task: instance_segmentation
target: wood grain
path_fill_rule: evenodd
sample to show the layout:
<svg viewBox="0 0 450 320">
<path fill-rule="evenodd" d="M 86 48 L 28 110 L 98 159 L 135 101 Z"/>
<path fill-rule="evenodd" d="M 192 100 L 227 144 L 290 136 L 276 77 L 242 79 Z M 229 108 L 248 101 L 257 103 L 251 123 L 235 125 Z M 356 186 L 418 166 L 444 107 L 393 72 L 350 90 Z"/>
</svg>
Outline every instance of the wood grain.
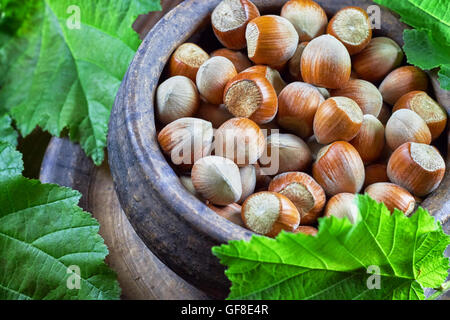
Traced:
<svg viewBox="0 0 450 320">
<path fill-rule="evenodd" d="M 206 28 L 210 19 L 210 14 L 220 0 L 191 0 L 182 3 L 159 21 L 146 37 L 138 52 L 123 81 L 113 109 L 109 129 L 108 149 L 110 157 L 109 161 L 120 202 L 135 229 L 148 247 L 164 262 L 184 278 L 215 297 L 225 297 L 228 291 L 229 284 L 224 275 L 224 269 L 211 253 L 211 247 L 235 239 L 248 239 L 252 233 L 221 218 L 185 190 L 174 171 L 170 167 L 160 150 L 156 140 L 156 130 L 153 106 L 155 90 L 162 76 L 166 63 L 174 49 L 189 39 L 197 41 L 204 47 L 220 46 L 211 36 L 210 28 Z M 391 12 L 381 9 L 381 30 L 375 30 L 374 34 L 388 36 L 402 45 L 402 32 L 405 27 Z M 447 208 L 450 197 L 448 172 L 442 187 L 423 203 L 429 205 L 431 214 L 436 214 L 440 208 Z M 374 3 L 370 1 L 342 0 L 337 1 L 318 1 L 329 15 L 346 5 L 355 5 L 365 8 Z M 265 13 L 277 13 L 285 1 L 277 0 L 255 0 L 254 3 Z M 449 210 L 437 215 L 441 221 L 448 223 Z"/>
<path fill-rule="evenodd" d="M 145 245 L 136 233 L 120 207 L 114 188 L 109 168 L 106 162 L 100 167 L 95 166 L 78 145 L 71 143 L 68 139 L 53 138 L 48 146 L 41 168 L 40 180 L 45 183 L 54 183 L 72 188 L 82 193 L 80 205 L 83 209 L 93 214 L 100 224 L 100 233 L 109 249 L 109 254 L 106 259 L 107 264 L 117 273 L 119 282 L 122 289 L 122 299 L 158 299 L 173 300 L 196 299 L 209 299 L 206 295 L 186 282 L 163 264 Z"/>
</svg>

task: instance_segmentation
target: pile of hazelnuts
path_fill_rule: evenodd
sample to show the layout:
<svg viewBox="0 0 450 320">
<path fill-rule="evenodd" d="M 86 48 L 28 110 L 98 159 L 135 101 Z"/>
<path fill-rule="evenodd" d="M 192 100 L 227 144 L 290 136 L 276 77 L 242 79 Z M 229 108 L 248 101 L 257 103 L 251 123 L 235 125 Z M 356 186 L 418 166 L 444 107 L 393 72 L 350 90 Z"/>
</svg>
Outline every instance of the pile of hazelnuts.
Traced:
<svg viewBox="0 0 450 320">
<path fill-rule="evenodd" d="M 279 15 L 261 15 L 257 7 L 249 0 L 223 0 L 212 13 L 211 20 L 214 33 L 224 47 L 209 54 L 194 43 L 181 44 L 173 54 L 168 65 L 169 78 L 159 85 L 156 96 L 156 116 L 162 127 L 157 138 L 165 155 L 170 156 L 181 150 L 193 150 L 188 161 L 174 165 L 183 185 L 218 214 L 256 233 L 274 237 L 282 230 L 316 234 L 317 219 L 322 216 L 346 217 L 353 223 L 359 218 L 355 195 L 364 192 L 385 205 L 392 212 L 397 209 L 408 215 L 413 212 L 417 203 L 440 185 L 445 173 L 445 162 L 438 149 L 430 144 L 445 131 L 447 119 L 446 111 L 427 93 L 429 82 L 426 73 L 413 66 L 403 65 L 404 55 L 398 44 L 388 37 L 372 37 L 371 23 L 366 12 L 360 7 L 344 7 L 329 19 L 322 7 L 312 0 L 291 0 L 286 2 Z M 265 173 L 272 163 L 262 163 L 262 154 L 277 154 L 277 170 L 269 175 Z M 230 146 L 229 141 L 238 142 Z"/>
</svg>

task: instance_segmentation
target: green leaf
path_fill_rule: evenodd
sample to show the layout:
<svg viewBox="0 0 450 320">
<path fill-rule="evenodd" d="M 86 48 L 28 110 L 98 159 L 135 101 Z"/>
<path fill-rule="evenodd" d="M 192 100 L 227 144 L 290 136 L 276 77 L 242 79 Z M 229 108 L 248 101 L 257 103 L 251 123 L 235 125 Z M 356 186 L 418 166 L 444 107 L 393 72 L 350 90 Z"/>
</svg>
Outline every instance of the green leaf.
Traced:
<svg viewBox="0 0 450 320">
<path fill-rule="evenodd" d="M 26 137 L 37 125 L 58 137 L 64 129 L 68 128 L 71 139 L 80 143 L 85 152 L 98 164 L 103 162 L 109 116 L 120 83 L 140 43 L 139 36 L 132 30 L 132 25 L 138 15 L 153 10 L 161 9 L 158 0 L 96 0 L 37 0 L 34 12 L 20 27 L 13 38 L 4 37 L 4 44 L 0 51 L 0 70 L 4 76 L 1 81 L 0 104 L 4 110 L 10 111 L 20 132 Z M 80 18 L 80 28 L 76 28 L 77 12 Z M 24 0 L 14 0 L 19 4 Z"/>
<path fill-rule="evenodd" d="M 402 21 L 418 30 L 404 30 L 404 50 L 409 63 L 423 69 L 430 69 L 440 67 L 439 80 L 440 84 L 443 89 L 450 90 L 449 72 L 450 66 L 450 10 L 448 10 L 448 0 L 407 0 L 401 1 L 379 0 L 374 1 L 391 9 L 400 14 Z"/>
<path fill-rule="evenodd" d="M 0 116 L 0 143 L 6 143 L 10 144 L 14 146 L 17 146 L 17 141 L 18 135 L 16 131 L 12 126 L 10 117 L 7 115 L 2 115 L 4 116 Z"/>
<path fill-rule="evenodd" d="M 333 217 L 320 219 L 318 236 L 313 236 L 283 232 L 275 239 L 254 235 L 249 242 L 241 241 L 232 241 L 228 244 L 213 248 L 213 253 L 220 258 L 221 263 L 227 266 L 226 274 L 232 283 L 229 299 L 424 299 L 423 287 L 439 287 L 446 279 L 449 263 L 448 259 L 443 257 L 443 252 L 450 241 L 450 237 L 444 234 L 440 225 L 424 209 L 419 209 L 412 217 L 408 218 L 398 210 L 392 215 L 383 204 L 378 203 L 366 196 L 359 196 L 358 200 L 361 216 L 360 221 L 353 226 L 348 219 L 340 219 Z M 379 269 L 380 289 L 369 289 L 367 283 L 372 275 L 368 273 L 372 265 Z"/>
<path fill-rule="evenodd" d="M 29 180 L 21 176 L 22 165 L 21 154 L 9 145 L 0 143 L 0 299 L 119 299 L 120 291 L 114 272 L 107 267 L 104 261 L 108 251 L 100 235 L 98 222 L 76 205 L 81 196 L 77 191 L 49 184 L 42 184 L 36 180 Z M 79 289 L 77 286 L 76 275 L 70 271 L 77 268 L 80 270 Z M 68 283 L 76 286 L 68 286 Z"/>
</svg>

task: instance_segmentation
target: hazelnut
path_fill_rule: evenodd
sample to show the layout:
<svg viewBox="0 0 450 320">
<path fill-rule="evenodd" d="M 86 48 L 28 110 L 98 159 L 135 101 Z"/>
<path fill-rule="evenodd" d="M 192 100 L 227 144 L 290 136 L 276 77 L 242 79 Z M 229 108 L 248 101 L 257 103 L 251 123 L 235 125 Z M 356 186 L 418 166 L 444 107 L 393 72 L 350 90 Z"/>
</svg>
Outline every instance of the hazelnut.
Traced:
<svg viewBox="0 0 450 320">
<path fill-rule="evenodd" d="M 191 117 L 196 113 L 200 103 L 200 98 L 195 84 L 188 78 L 184 76 L 175 76 L 168 79 L 161 84 L 159 86 L 156 93 L 156 113 L 159 119 L 163 124 L 167 124 L 180 118 Z"/>
<path fill-rule="evenodd" d="M 311 177 L 308 174 L 299 172 L 286 172 L 275 177 L 270 184 L 268 190 L 270 191 L 279 193 L 285 196 L 294 203 L 301 217 L 301 225 L 308 225 L 315 224 L 319 216 L 320 216 L 326 200 L 325 193 L 321 186 Z"/>
<path fill-rule="evenodd" d="M 215 34 L 219 41 L 226 47 L 230 49 L 240 50 L 246 47 L 245 31 L 248 23 L 255 18 L 261 16 L 258 9 L 250 0 L 222 0 L 214 10 L 211 17 L 212 26 Z"/>
<path fill-rule="evenodd" d="M 232 62 L 235 67 L 236 71 L 239 73 L 252 66 L 251 62 L 250 61 L 246 55 L 239 51 L 235 51 L 228 49 L 224 48 L 214 51 L 211 55 L 211 57 L 220 56 L 224 57 L 228 59 Z"/>
<path fill-rule="evenodd" d="M 278 104 L 277 95 L 271 83 L 263 76 L 257 73 L 243 72 L 229 81 L 225 88 L 223 100 L 230 113 L 237 117 L 244 117 L 252 120 L 259 124 L 267 123 L 273 120 L 278 110 Z"/>
<path fill-rule="evenodd" d="M 286 85 L 286 83 L 282 78 L 278 70 L 272 68 L 268 66 L 258 65 L 245 69 L 242 73 L 254 73 L 259 74 L 263 76 L 271 83 L 277 94 L 278 95 L 279 95 Z"/>
<path fill-rule="evenodd" d="M 319 107 L 325 100 L 318 90 L 314 86 L 301 82 L 293 82 L 284 88 L 278 97 L 279 107 L 277 119 L 279 125 L 285 129 L 293 132 L 303 138 L 307 138 L 313 134 L 313 123 L 316 112 Z"/>
<path fill-rule="evenodd" d="M 365 193 L 378 202 L 383 202 L 391 213 L 393 213 L 395 208 L 401 211 L 406 215 L 412 214 L 415 207 L 415 199 L 408 191 L 401 187 L 395 184 L 391 183 L 382 182 L 370 185 L 365 189 Z"/>
<path fill-rule="evenodd" d="M 223 104 L 223 95 L 225 87 L 229 80 L 230 80 L 237 75 L 236 69 L 231 61 L 226 58 L 219 56 L 211 58 L 201 65 L 197 74 L 196 81 L 197 87 L 201 95 L 209 102 L 213 104 Z"/>
<path fill-rule="evenodd" d="M 394 151 L 389 160 L 387 168 L 387 175 L 392 182 L 406 189 L 414 195 L 419 197 L 427 195 L 437 189 L 443 178 L 445 173 L 445 162 L 439 152 L 435 147 L 426 144 L 409 142 L 402 145 Z"/>
<path fill-rule="evenodd" d="M 293 79 L 302 81 L 301 70 L 301 57 L 304 50 L 308 42 L 301 42 L 297 47 L 297 48 L 293 56 L 289 61 L 288 64 L 289 68 L 289 72 L 291 76 Z"/>
<path fill-rule="evenodd" d="M 400 97 L 409 92 L 417 90 L 426 91 L 428 87 L 428 78 L 425 72 L 416 67 L 412 66 L 404 66 L 396 69 L 389 73 L 379 86 L 379 90 L 383 97 L 384 101 L 391 105 L 394 105 Z"/>
<path fill-rule="evenodd" d="M 246 34 L 248 53 L 249 58 L 256 64 L 268 65 L 273 67 L 286 63 L 294 54 L 298 44 L 299 37 L 293 25 L 286 19 L 282 17 L 273 15 L 266 15 L 254 19 L 247 25 Z"/>
<path fill-rule="evenodd" d="M 239 168 L 242 185 L 242 193 L 241 197 L 238 202 L 239 203 L 243 203 L 247 197 L 254 193 L 256 185 L 256 170 L 254 166 L 253 165 L 249 165 L 247 166 Z"/>
<path fill-rule="evenodd" d="M 293 232 L 296 233 L 302 233 L 307 235 L 311 235 L 313 236 L 317 235 L 318 231 L 317 228 L 310 226 L 300 226 Z"/>
<path fill-rule="evenodd" d="M 235 202 L 239 200 L 242 194 L 242 186 L 240 176 L 239 169 L 235 163 L 228 159 L 216 156 L 209 156 L 197 160 L 193 166 L 191 175 L 193 184 L 196 191 L 203 198 L 214 204 L 221 205 L 227 205 Z"/>
<path fill-rule="evenodd" d="M 239 204 L 235 203 L 230 204 L 226 206 L 223 206 L 219 207 L 210 203 L 206 205 L 217 214 L 231 222 L 242 227 L 245 227 L 243 221 L 242 222 L 241 212 L 242 208 Z"/>
<path fill-rule="evenodd" d="M 361 128 L 355 138 L 349 142 L 353 145 L 360 155 L 364 163 L 367 164 L 372 162 L 378 159 L 382 153 L 385 143 L 385 130 L 382 124 L 377 118 L 370 114 L 365 114 L 363 120 Z"/>
<path fill-rule="evenodd" d="M 400 109 L 392 114 L 391 118 L 388 121 L 385 129 L 386 141 L 390 148 L 394 150 L 404 143 L 409 142 L 415 142 L 429 144 L 431 143 L 431 133 L 425 121 L 416 113 L 408 109 Z"/>
<path fill-rule="evenodd" d="M 358 54 L 352 56 L 352 65 L 358 76 L 362 79 L 372 82 L 376 82 L 380 81 L 391 71 L 401 65 L 404 56 L 400 47 L 396 42 L 389 38 L 385 37 L 375 37 L 377 38 L 372 38 L 368 45 Z"/>
<path fill-rule="evenodd" d="M 292 23 L 299 35 L 300 41 L 308 41 L 320 35 L 324 34 L 328 21 L 326 13 L 319 4 L 311 0 L 290 0 L 283 5 L 281 12 L 281 16 L 287 19 Z"/>
<path fill-rule="evenodd" d="M 367 14 L 364 10 L 358 7 L 351 6 L 340 9 L 333 17 L 330 21 L 327 27 L 327 33 L 332 35 L 342 42 L 347 49 L 350 55 L 352 55 L 361 52 L 369 43 L 372 37 L 371 23 Z"/>
<path fill-rule="evenodd" d="M 307 45 L 302 54 L 301 61 L 301 74 L 304 81 L 314 85 L 327 88 L 336 89 L 344 86 L 350 78 L 351 70 L 351 61 L 349 53 L 343 44 L 333 36 L 329 35 L 322 35 L 310 41 Z"/>
<path fill-rule="evenodd" d="M 328 202 L 325 209 L 324 216 L 327 217 L 333 216 L 339 218 L 347 218 L 354 225 L 358 220 L 360 213 L 357 203 L 356 199 L 356 195 L 352 193 L 340 193 L 333 196 Z"/>
<path fill-rule="evenodd" d="M 197 73 L 201 65 L 209 59 L 209 55 L 201 48 L 197 45 L 193 43 L 185 43 L 178 47 L 171 57 L 169 64 L 169 73 L 171 77 L 179 75 L 180 76 L 185 76 L 195 82 Z"/>
<path fill-rule="evenodd" d="M 318 142 L 322 144 L 327 144 L 338 140 L 345 141 L 350 141 L 358 134 L 363 122 L 363 114 L 357 103 L 351 99 L 344 97 L 333 97 L 328 99 L 320 105 L 314 117 L 313 128 L 314 134 Z"/>
<path fill-rule="evenodd" d="M 227 121 L 216 130 L 215 135 L 214 148 L 215 146 L 215 154 L 232 160 L 240 166 L 245 166 L 251 164 L 255 164 L 264 152 L 266 144 L 265 138 L 259 126 L 253 121 L 246 118 L 234 118 Z"/>
<path fill-rule="evenodd" d="M 224 104 L 218 105 L 211 104 L 206 102 L 202 102 L 195 116 L 196 117 L 208 121 L 212 123 L 213 128 L 217 128 L 221 126 L 225 122 L 234 116 L 229 112 Z"/>
<path fill-rule="evenodd" d="M 372 184 L 380 182 L 389 182 L 389 179 L 387 175 L 387 165 L 382 163 L 376 163 L 378 164 L 373 164 L 365 167 L 365 178 L 364 187 L 366 187 Z"/>
<path fill-rule="evenodd" d="M 300 220 L 300 215 L 295 206 L 288 198 L 278 193 L 265 191 L 263 192 L 256 193 L 247 198 L 247 199 L 242 206 L 242 218 L 246 227 L 256 233 L 274 237 L 284 230 L 292 232 L 299 226 Z"/>
<path fill-rule="evenodd" d="M 365 172 L 363 162 L 358 152 L 350 143 L 343 141 L 337 141 L 321 149 L 318 154 L 316 161 L 313 165 L 312 171 L 314 179 L 319 183 L 328 195 L 335 195 L 339 193 L 358 193 L 362 188 L 365 178 Z"/>
</svg>

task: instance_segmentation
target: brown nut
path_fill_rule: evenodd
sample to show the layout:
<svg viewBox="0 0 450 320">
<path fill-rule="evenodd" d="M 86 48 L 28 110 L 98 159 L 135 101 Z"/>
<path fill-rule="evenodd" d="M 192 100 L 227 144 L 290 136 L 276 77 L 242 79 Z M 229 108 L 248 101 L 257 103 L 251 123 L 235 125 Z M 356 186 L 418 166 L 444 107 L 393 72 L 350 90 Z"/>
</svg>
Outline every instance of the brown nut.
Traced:
<svg viewBox="0 0 450 320">
<path fill-rule="evenodd" d="M 268 65 L 274 67 L 281 65 L 288 61 L 294 54 L 296 50 L 299 38 L 299 37 L 293 25 L 286 19 L 282 17 L 273 15 L 266 15 L 254 19 L 247 25 L 246 34 L 248 53 L 249 58 L 256 64 Z"/>
<path fill-rule="evenodd" d="M 316 161 L 313 165 L 312 173 L 314 178 L 322 187 L 328 195 L 335 195 L 339 193 L 358 193 L 362 188 L 365 178 L 365 172 L 362 160 L 356 149 L 349 143 L 344 141 L 343 141 L 337 141 L 325 147 L 320 150 Z"/>
<path fill-rule="evenodd" d="M 302 81 L 301 70 L 301 57 L 304 50 L 308 42 L 301 42 L 298 46 L 292 58 L 289 60 L 288 64 L 289 68 L 289 72 L 291 76 L 293 79 Z"/>
<path fill-rule="evenodd" d="M 382 182 L 389 182 L 389 179 L 387 175 L 387 165 L 382 163 L 376 163 L 378 164 L 373 164 L 365 167 L 365 178 L 364 187 L 366 187 L 372 184 Z"/>
<path fill-rule="evenodd" d="M 274 158 L 274 160 L 278 162 L 278 173 L 281 173 L 293 171 L 304 171 L 308 169 L 312 161 L 312 156 L 308 146 L 301 138 L 291 134 L 282 134 L 274 133 L 267 138 L 267 154 L 270 159 Z M 269 165 L 273 165 L 272 161 Z"/>
<path fill-rule="evenodd" d="M 332 197 L 327 203 L 325 209 L 324 216 L 327 217 L 334 216 L 338 218 L 347 218 L 352 224 L 356 223 L 359 217 L 360 212 L 356 202 L 356 195 L 352 193 L 339 193 Z"/>
<path fill-rule="evenodd" d="M 393 111 L 394 112 L 400 109 L 409 109 L 415 112 L 425 121 L 427 125 L 430 130 L 432 137 L 432 141 L 439 137 L 446 127 L 447 121 L 447 114 L 445 110 L 434 100 L 424 91 L 413 91 L 404 95 L 398 100 L 394 106 Z"/>
<path fill-rule="evenodd" d="M 223 96 L 225 87 L 228 82 L 237 75 L 236 69 L 231 61 L 226 58 L 219 56 L 211 58 L 201 65 L 197 74 L 196 81 L 197 87 L 201 95 L 210 103 L 218 105 L 223 103 Z"/>
<path fill-rule="evenodd" d="M 258 9 L 250 0 L 223 0 L 214 10 L 211 17 L 212 26 L 215 34 L 219 41 L 226 47 L 230 49 L 240 50 L 246 47 L 245 31 L 248 23 L 255 18 L 261 16 Z"/>
<path fill-rule="evenodd" d="M 216 130 L 214 145 L 216 155 L 222 156 L 232 160 L 240 166 L 245 166 L 251 164 L 255 164 L 264 152 L 266 143 L 264 135 L 258 125 L 253 121 L 246 118 L 234 118 L 227 121 Z"/>
<path fill-rule="evenodd" d="M 415 112 L 407 109 L 400 109 L 392 114 L 386 125 L 385 131 L 386 137 L 386 142 L 393 151 L 406 142 L 414 142 L 430 144 L 432 138 L 431 133 L 425 121 Z"/>
<path fill-rule="evenodd" d="M 202 49 L 194 43 L 185 43 L 178 47 L 171 57 L 169 64 L 169 73 L 171 77 L 180 75 L 181 76 L 185 76 L 195 82 L 197 73 L 201 65 L 209 59 L 209 55 Z"/>
<path fill-rule="evenodd" d="M 313 128 L 314 134 L 318 142 L 322 144 L 327 144 L 336 141 L 349 141 L 356 137 L 363 123 L 363 114 L 358 104 L 351 99 L 344 97 L 333 97 L 328 99 L 320 105 L 314 117 Z"/>
<path fill-rule="evenodd" d="M 378 90 L 373 84 L 367 81 L 363 80 L 356 79 L 348 81 L 346 85 L 339 89 L 334 90 L 330 91 L 332 96 L 343 96 L 351 99 L 355 101 L 361 109 L 364 114 L 371 114 L 377 117 L 381 110 L 383 103 L 383 99 L 380 92 Z"/>
<path fill-rule="evenodd" d="M 259 124 L 267 123 L 273 120 L 278 110 L 278 101 L 276 92 L 270 82 L 263 76 L 257 73 L 243 72 L 229 81 L 225 88 L 223 100 L 229 112 L 236 117 L 244 117 L 252 120 Z"/>
<path fill-rule="evenodd" d="M 379 90 L 383 97 L 384 101 L 391 105 L 394 105 L 400 97 L 409 92 L 417 90 L 426 91 L 428 87 L 428 78 L 425 72 L 416 67 L 412 66 L 404 66 L 396 69 L 389 73 L 379 86 Z"/>
<path fill-rule="evenodd" d="M 212 123 L 213 128 L 218 128 L 225 122 L 234 116 L 229 112 L 224 104 L 218 105 L 211 104 L 206 102 L 202 102 L 195 116 L 196 117 L 208 121 Z"/>
<path fill-rule="evenodd" d="M 293 25 L 298 33 L 300 41 L 308 41 L 320 35 L 324 34 L 328 21 L 326 13 L 319 4 L 311 0 L 290 0 L 283 5 L 281 12 L 281 16 L 289 20 Z"/>
<path fill-rule="evenodd" d="M 325 193 L 321 186 L 310 176 L 308 174 L 299 172 L 287 172 L 274 177 L 269 186 L 269 191 L 280 193 L 292 201 L 300 214 L 301 218 L 301 225 L 308 225 L 315 224 L 320 216 L 326 200 Z"/>
<path fill-rule="evenodd" d="M 307 138 L 313 134 L 313 125 L 314 117 L 319 107 L 325 100 L 318 90 L 314 86 L 301 82 L 294 82 L 285 87 L 278 97 L 279 105 L 277 120 L 279 125 L 285 129 L 293 132 L 303 138 Z"/>
<path fill-rule="evenodd" d="M 159 120 L 162 124 L 167 124 L 181 118 L 188 117 L 192 117 L 197 112 L 200 102 L 200 98 L 195 84 L 188 78 L 184 76 L 175 76 L 168 79 L 161 84 L 159 86 L 156 93 L 156 113 Z"/>
<path fill-rule="evenodd" d="M 349 53 L 343 44 L 333 36 L 329 35 L 322 35 L 310 41 L 307 45 L 302 54 L 301 61 L 301 74 L 304 81 L 311 84 L 322 87 L 334 89 L 341 88 L 347 83 L 350 78 L 351 70 L 351 61 Z"/>
<path fill-rule="evenodd" d="M 242 218 L 246 227 L 256 233 L 266 235 L 270 237 L 274 237 L 284 230 L 292 232 L 299 226 L 300 220 L 300 215 L 295 206 L 288 198 L 278 193 L 265 191 L 263 192 L 256 193 L 247 198 L 247 199 L 242 206 Z"/>
<path fill-rule="evenodd" d="M 415 206 L 415 199 L 408 191 L 401 187 L 395 184 L 391 183 L 382 182 L 370 185 L 365 189 L 365 193 L 378 202 L 383 202 L 391 213 L 393 213 L 395 208 L 401 211 L 406 215 L 410 215 L 413 211 Z"/>
<path fill-rule="evenodd" d="M 386 125 L 388 121 L 391 116 L 391 110 L 386 103 L 383 102 L 382 109 L 381 107 L 380 113 L 377 118 L 378 118 L 383 125 L 383 126 L 387 126 Z"/>
<path fill-rule="evenodd" d="M 216 50 L 212 53 L 211 52 L 211 57 L 217 56 L 221 56 L 226 58 L 230 60 L 234 65 L 237 72 L 239 73 L 252 66 L 251 62 L 250 61 L 246 55 L 239 51 L 235 51 L 230 49 L 224 48 Z"/>
<path fill-rule="evenodd" d="M 367 164 L 372 162 L 376 160 L 381 156 L 385 143 L 385 130 L 383 125 L 377 118 L 367 113 L 364 117 L 363 122 L 361 128 L 355 138 L 349 142 L 353 145 L 360 155 L 364 163 Z"/>
<path fill-rule="evenodd" d="M 387 173 L 390 181 L 406 189 L 414 195 L 419 197 L 427 195 L 437 189 L 443 178 L 445 173 L 445 162 L 439 152 L 435 147 L 425 144 L 408 142 L 402 145 L 394 151 L 389 160 L 387 168 Z"/>
<path fill-rule="evenodd" d="M 228 159 L 216 156 L 209 156 L 197 160 L 193 166 L 191 176 L 194 187 L 196 191 L 203 198 L 214 204 L 221 205 L 227 205 L 235 202 L 239 200 L 242 194 L 242 186 L 240 176 L 239 169 L 235 163 Z"/>
<path fill-rule="evenodd" d="M 377 38 L 372 38 L 368 45 L 359 53 L 353 56 L 352 57 L 352 65 L 358 76 L 362 79 L 372 82 L 377 82 L 382 80 L 392 70 L 400 66 L 404 56 L 402 50 L 398 44 L 390 38 L 384 37 L 375 37 Z"/>
<path fill-rule="evenodd" d="M 171 156 L 171 160 L 175 165 L 179 165 L 190 168 L 194 162 L 203 157 L 210 155 L 212 147 L 213 135 L 213 129 L 210 122 L 195 118 L 181 118 L 169 124 L 162 129 L 158 135 L 158 141 L 165 155 Z"/>
<path fill-rule="evenodd" d="M 300 226 L 293 232 L 296 233 L 302 233 L 307 235 L 311 235 L 313 236 L 317 235 L 318 231 L 317 228 L 310 226 Z"/>
<path fill-rule="evenodd" d="M 327 27 L 327 33 L 332 35 L 342 42 L 347 49 L 350 55 L 352 55 L 361 52 L 369 43 L 372 37 L 371 23 L 367 14 L 362 8 L 351 6 L 340 9 L 330 21 Z"/>
<path fill-rule="evenodd" d="M 242 222 L 241 211 L 242 209 L 240 205 L 236 203 L 233 203 L 223 207 L 219 207 L 210 203 L 206 205 L 216 213 L 222 217 L 233 223 L 242 227 L 245 227 L 243 221 Z"/>
</svg>

